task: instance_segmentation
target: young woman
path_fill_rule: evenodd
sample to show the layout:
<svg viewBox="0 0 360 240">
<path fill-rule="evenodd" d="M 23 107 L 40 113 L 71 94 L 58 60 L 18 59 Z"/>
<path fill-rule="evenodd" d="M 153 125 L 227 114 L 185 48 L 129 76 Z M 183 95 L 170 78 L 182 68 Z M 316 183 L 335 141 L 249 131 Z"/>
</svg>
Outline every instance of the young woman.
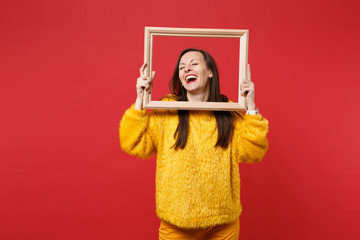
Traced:
<svg viewBox="0 0 360 240">
<path fill-rule="evenodd" d="M 146 66 L 146 62 L 140 69 L 140 76 L 137 81 L 137 100 L 125 113 L 120 124 L 120 141 L 122 149 L 129 154 L 144 158 L 148 158 L 157 153 L 156 188 L 156 212 L 161 221 L 158 239 L 238 239 L 239 233 L 239 217 L 242 209 L 240 201 L 240 183 L 238 163 L 242 162 L 251 163 L 261 160 L 267 151 L 268 143 L 266 136 L 268 131 L 268 121 L 257 113 L 254 98 L 254 84 L 248 79 L 244 79 L 241 89 L 241 94 L 245 96 L 248 109 L 246 115 L 241 112 L 155 110 L 146 112 L 142 107 L 143 91 L 151 92 L 151 84 L 156 72 L 151 72 L 151 77 L 144 74 Z M 185 49 L 179 56 L 170 85 L 170 90 L 172 94 L 162 99 L 163 101 L 216 102 L 228 102 L 226 96 L 220 94 L 219 79 L 217 68 L 214 60 L 208 52 L 196 49 Z"/>
</svg>

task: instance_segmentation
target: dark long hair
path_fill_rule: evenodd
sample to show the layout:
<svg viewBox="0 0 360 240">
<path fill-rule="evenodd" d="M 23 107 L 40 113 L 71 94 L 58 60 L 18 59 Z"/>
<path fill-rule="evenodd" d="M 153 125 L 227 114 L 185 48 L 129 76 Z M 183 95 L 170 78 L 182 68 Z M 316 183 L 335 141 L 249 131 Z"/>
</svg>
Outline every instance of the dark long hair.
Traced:
<svg viewBox="0 0 360 240">
<path fill-rule="evenodd" d="M 169 85 L 170 91 L 173 95 L 177 101 L 187 101 L 187 92 L 181 83 L 179 76 L 179 64 L 182 56 L 186 53 L 192 51 L 196 51 L 202 53 L 204 61 L 205 61 L 207 68 L 211 70 L 212 74 L 212 78 L 210 78 L 210 93 L 207 102 L 228 102 L 228 98 L 220 93 L 220 89 L 219 78 L 217 67 L 215 62 L 212 56 L 206 51 L 193 48 L 188 48 L 181 52 L 177 61 L 174 72 Z M 216 119 L 218 132 L 218 137 L 217 142 L 215 146 L 220 146 L 223 148 L 227 147 L 232 137 L 234 128 L 233 123 L 233 116 L 231 112 L 227 111 L 213 111 Z M 176 143 L 172 146 L 176 148 L 179 147 L 182 149 L 185 147 L 188 136 L 189 126 L 189 112 L 186 110 L 178 110 L 179 123 L 174 135 L 176 138 Z"/>
</svg>

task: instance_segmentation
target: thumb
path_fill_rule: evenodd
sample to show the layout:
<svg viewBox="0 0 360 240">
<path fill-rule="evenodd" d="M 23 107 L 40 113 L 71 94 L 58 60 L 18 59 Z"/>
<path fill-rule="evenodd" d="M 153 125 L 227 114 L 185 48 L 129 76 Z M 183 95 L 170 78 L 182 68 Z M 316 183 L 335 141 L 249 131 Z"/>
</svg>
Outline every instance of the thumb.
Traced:
<svg viewBox="0 0 360 240">
<path fill-rule="evenodd" d="M 152 71 L 151 82 L 152 82 L 155 76 L 155 71 Z"/>
</svg>

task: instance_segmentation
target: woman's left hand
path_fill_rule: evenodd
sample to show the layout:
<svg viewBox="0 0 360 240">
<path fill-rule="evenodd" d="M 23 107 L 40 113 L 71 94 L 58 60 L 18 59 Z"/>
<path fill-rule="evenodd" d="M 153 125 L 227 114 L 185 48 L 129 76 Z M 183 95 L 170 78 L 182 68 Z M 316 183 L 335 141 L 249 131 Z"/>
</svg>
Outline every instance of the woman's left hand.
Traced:
<svg viewBox="0 0 360 240">
<path fill-rule="evenodd" d="M 251 80 L 251 77 L 250 66 L 248 63 L 247 67 L 246 76 L 247 76 L 245 80 L 244 78 L 240 84 L 241 96 L 244 96 L 246 101 L 246 104 L 248 108 L 248 110 L 254 110 L 256 109 L 255 102 L 254 97 L 255 99 L 255 88 L 254 84 Z"/>
</svg>

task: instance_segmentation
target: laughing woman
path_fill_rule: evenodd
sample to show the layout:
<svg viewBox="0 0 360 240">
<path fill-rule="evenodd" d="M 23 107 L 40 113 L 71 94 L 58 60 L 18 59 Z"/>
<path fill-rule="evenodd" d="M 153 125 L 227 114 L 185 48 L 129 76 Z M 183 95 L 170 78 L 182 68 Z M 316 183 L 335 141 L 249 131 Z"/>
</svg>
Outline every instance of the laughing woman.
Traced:
<svg viewBox="0 0 360 240">
<path fill-rule="evenodd" d="M 125 113 L 120 124 L 120 143 L 123 150 L 129 154 L 145 159 L 157 154 L 156 181 L 156 212 L 161 221 L 159 232 L 159 239 L 239 239 L 239 219 L 242 209 L 240 201 L 240 181 L 238 164 L 242 162 L 251 163 L 261 160 L 267 151 L 268 143 L 266 136 L 268 131 L 268 121 L 257 112 L 254 99 L 254 85 L 250 79 L 244 79 L 241 88 L 241 94 L 245 97 L 248 108 L 248 112 L 195 111 L 155 110 L 146 112 L 142 107 L 142 102 L 144 91 L 151 92 L 151 84 L 156 72 L 149 76 L 145 75 L 146 62 L 140 69 L 140 76 L 137 80 L 137 100 Z M 185 49 L 179 56 L 170 85 L 171 94 L 161 100 L 166 101 L 213 102 L 228 102 L 228 98 L 220 93 L 219 78 L 217 69 L 214 59 L 206 51 L 195 49 Z"/>
</svg>

